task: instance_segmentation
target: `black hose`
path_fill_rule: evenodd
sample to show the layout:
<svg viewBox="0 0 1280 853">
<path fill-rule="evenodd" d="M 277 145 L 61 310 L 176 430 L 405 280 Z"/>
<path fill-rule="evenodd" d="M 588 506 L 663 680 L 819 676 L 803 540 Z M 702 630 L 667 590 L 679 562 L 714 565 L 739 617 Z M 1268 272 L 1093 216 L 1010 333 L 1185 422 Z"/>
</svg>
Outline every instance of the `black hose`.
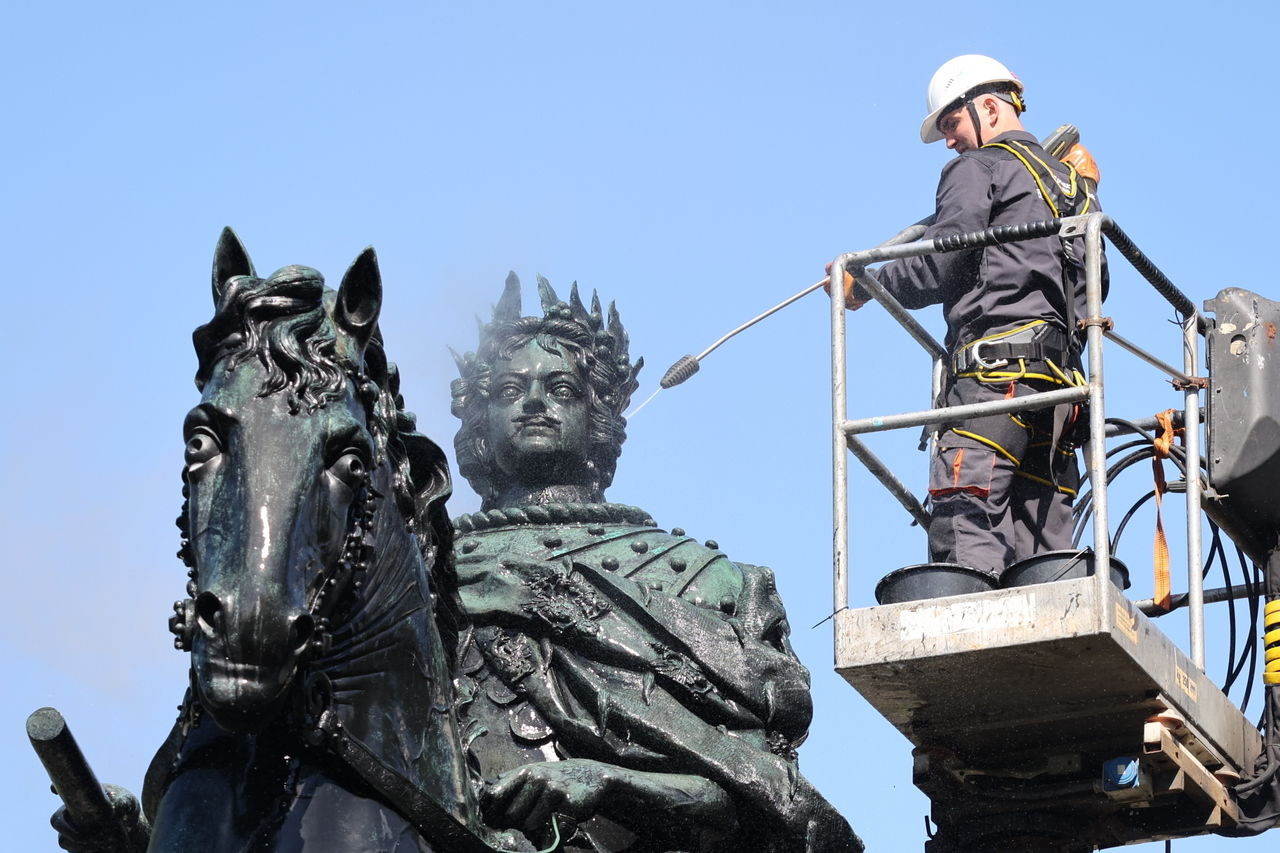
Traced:
<svg viewBox="0 0 1280 853">
<path fill-rule="evenodd" d="M 1054 218 L 1035 222 L 996 226 L 976 232 L 943 235 L 933 239 L 934 251 L 940 253 L 960 251 L 1040 237 L 1055 236 L 1061 231 L 1061 219 Z"/>
<path fill-rule="evenodd" d="M 1103 232 L 1113 244 L 1145 279 L 1185 318 L 1195 314 L 1196 310 L 1193 302 L 1175 286 L 1133 242 L 1123 230 L 1109 217 L 1104 217 L 1102 227 Z"/>
<path fill-rule="evenodd" d="M 1134 514 L 1149 500 L 1155 496 L 1156 490 L 1153 489 L 1131 506 L 1118 525 L 1111 542 L 1111 549 L 1113 554 L 1117 551 L 1121 535 Z"/>
<path fill-rule="evenodd" d="M 1238 639 L 1236 609 L 1234 598 L 1229 598 L 1227 610 L 1228 620 L 1228 648 L 1226 674 L 1221 688 L 1224 694 L 1228 694 L 1231 687 L 1234 683 L 1237 673 L 1233 673 Z M 1205 576 L 1216 560 L 1221 567 L 1224 585 L 1230 597 L 1233 586 L 1219 528 L 1210 520 L 1211 543 L 1204 567 Z"/>
<path fill-rule="evenodd" d="M 1145 437 L 1149 442 L 1154 440 L 1154 436 L 1133 422 L 1126 419 L 1118 418 L 1105 418 L 1105 423 L 1126 427 L 1135 433 Z"/>
<path fill-rule="evenodd" d="M 1151 441 L 1148 439 L 1137 439 L 1117 446 L 1107 451 L 1106 458 L 1111 459 L 1125 451 L 1141 447 L 1151 448 Z"/>
</svg>

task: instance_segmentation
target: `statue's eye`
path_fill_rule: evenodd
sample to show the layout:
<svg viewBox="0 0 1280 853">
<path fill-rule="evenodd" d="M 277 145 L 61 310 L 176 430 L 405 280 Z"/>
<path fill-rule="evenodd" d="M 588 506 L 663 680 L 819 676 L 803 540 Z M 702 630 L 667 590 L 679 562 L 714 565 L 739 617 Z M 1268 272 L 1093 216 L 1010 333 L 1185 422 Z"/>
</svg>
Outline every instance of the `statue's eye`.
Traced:
<svg viewBox="0 0 1280 853">
<path fill-rule="evenodd" d="M 188 468 L 195 468 L 221 455 L 222 449 L 217 439 L 212 433 L 201 430 L 193 433 L 189 438 L 185 446 L 184 459 Z"/>
<path fill-rule="evenodd" d="M 362 457 L 354 451 L 346 452 L 333 463 L 328 470 L 332 475 L 352 489 L 357 488 L 367 473 L 367 466 Z"/>
<path fill-rule="evenodd" d="M 566 382 L 562 382 L 554 385 L 551 389 L 551 394 L 555 397 L 561 399 L 572 399 L 580 396 L 577 387 L 570 383 Z"/>
<path fill-rule="evenodd" d="M 513 383 L 506 383 L 498 388 L 498 395 L 501 399 L 512 400 L 519 398 L 524 393 L 522 387 Z"/>
</svg>

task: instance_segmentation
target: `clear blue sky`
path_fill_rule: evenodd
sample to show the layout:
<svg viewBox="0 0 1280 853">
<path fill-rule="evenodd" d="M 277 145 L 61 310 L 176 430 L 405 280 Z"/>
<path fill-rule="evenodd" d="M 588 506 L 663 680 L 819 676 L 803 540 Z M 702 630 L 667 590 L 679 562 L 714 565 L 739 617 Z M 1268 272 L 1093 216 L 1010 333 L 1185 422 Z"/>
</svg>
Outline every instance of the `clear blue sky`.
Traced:
<svg viewBox="0 0 1280 853">
<path fill-rule="evenodd" d="M 235 226 L 261 271 L 304 262 L 336 280 L 364 245 L 376 245 L 385 281 L 384 335 L 423 429 L 451 448 L 448 347 L 474 348 L 474 315 L 486 316 L 509 268 L 523 276 L 528 304 L 537 272 L 566 290 L 572 279 L 618 303 L 644 369 L 640 400 L 670 363 L 815 279 L 837 252 L 871 246 L 929 212 L 945 149 L 918 142 L 926 82 L 936 65 L 958 53 L 989 52 L 1026 81 L 1029 128 L 1042 136 L 1064 121 L 1076 122 L 1102 165 L 1105 208 L 1197 303 L 1230 284 L 1272 293 L 1273 182 L 1275 4 L 822 3 L 11 3 L 0 20 L 0 77 L 5 93 L 2 240 L 7 314 L 0 447 L 6 490 L 0 521 L 7 606 L 0 628 L 0 743 L 8 850 L 56 850 L 45 816 L 56 806 L 21 727 L 27 712 L 48 703 L 63 709 L 102 778 L 136 789 L 184 691 L 186 658 L 172 649 L 164 622 L 185 581 L 176 551 L 182 416 L 195 399 L 190 331 L 209 317 L 208 263 L 220 228 Z M 877 851 L 921 850 L 926 801 L 910 784 L 910 746 L 833 673 L 830 625 L 811 629 L 830 612 L 830 461 L 826 302 L 817 294 L 723 348 L 689 384 L 663 393 L 634 420 L 610 499 L 645 507 L 664 525 L 716 540 L 735 559 L 776 568 L 801 657 L 813 671 L 817 715 L 801 766 Z M 874 305 L 851 318 L 859 416 L 925 407 L 928 364 Z M 853 604 L 866 606 L 878 576 L 923 557 L 923 537 L 865 475 L 854 481 Z M 1116 265 L 1109 311 L 1123 334 L 1177 359 L 1171 316 L 1135 274 Z M 1113 413 L 1143 418 L 1181 398 L 1123 354 L 1107 361 Z M 925 467 L 911 434 L 872 441 L 908 483 L 922 487 Z M 1272 850 L 1267 838 L 1176 842 L 1178 851 Z M 1130 538 L 1130 565 L 1144 566 L 1149 517 Z M 459 479 L 454 515 L 479 504 Z M 1221 673 L 1224 657 L 1215 634 L 1209 669 Z M 937 309 L 920 316 L 940 333 Z"/>
</svg>

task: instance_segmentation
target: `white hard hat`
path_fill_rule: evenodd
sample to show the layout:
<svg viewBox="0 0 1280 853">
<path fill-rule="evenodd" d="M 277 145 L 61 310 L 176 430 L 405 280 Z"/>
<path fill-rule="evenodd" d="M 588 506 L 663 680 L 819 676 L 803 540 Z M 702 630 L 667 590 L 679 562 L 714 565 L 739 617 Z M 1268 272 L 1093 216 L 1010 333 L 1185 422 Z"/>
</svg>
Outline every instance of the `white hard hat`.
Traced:
<svg viewBox="0 0 1280 853">
<path fill-rule="evenodd" d="M 929 143 L 941 140 L 945 136 L 937 129 L 937 122 L 943 113 L 959 105 L 966 95 L 981 87 L 1004 83 L 1019 94 L 1023 91 L 1023 84 L 1005 65 L 988 56 L 972 54 L 955 57 L 943 64 L 934 74 L 929 83 L 927 94 L 927 108 L 929 112 L 921 126 L 920 135 L 923 142 Z"/>
</svg>

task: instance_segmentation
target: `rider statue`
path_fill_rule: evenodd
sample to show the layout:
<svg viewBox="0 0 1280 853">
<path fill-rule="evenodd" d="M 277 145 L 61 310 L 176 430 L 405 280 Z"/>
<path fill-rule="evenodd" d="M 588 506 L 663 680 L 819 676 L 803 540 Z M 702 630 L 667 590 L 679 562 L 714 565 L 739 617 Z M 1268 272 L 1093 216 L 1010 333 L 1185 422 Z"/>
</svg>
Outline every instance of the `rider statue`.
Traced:
<svg viewBox="0 0 1280 853">
<path fill-rule="evenodd" d="M 730 561 L 712 541 L 701 545 L 676 528 L 666 533 L 641 509 L 604 501 L 625 436 L 623 416 L 643 361 L 629 362 L 627 336 L 612 305 L 606 318 L 596 297 L 588 311 L 574 287 L 566 304 L 539 278 L 543 317 L 521 317 L 520 284 L 513 273 L 475 352 L 458 358 L 461 377 L 453 383 L 453 413 L 463 421 L 455 440 L 459 470 L 482 498 L 481 511 L 455 519 L 457 571 L 462 603 L 472 625 L 461 635 L 458 680 L 461 722 L 474 768 L 486 782 L 482 803 L 487 823 L 512 829 L 512 841 L 531 852 L 559 838 L 568 851 L 861 851 L 862 845 L 847 823 L 798 771 L 796 749 L 806 736 L 812 713 L 808 673 L 791 650 L 786 616 L 770 570 Z"/>
</svg>

